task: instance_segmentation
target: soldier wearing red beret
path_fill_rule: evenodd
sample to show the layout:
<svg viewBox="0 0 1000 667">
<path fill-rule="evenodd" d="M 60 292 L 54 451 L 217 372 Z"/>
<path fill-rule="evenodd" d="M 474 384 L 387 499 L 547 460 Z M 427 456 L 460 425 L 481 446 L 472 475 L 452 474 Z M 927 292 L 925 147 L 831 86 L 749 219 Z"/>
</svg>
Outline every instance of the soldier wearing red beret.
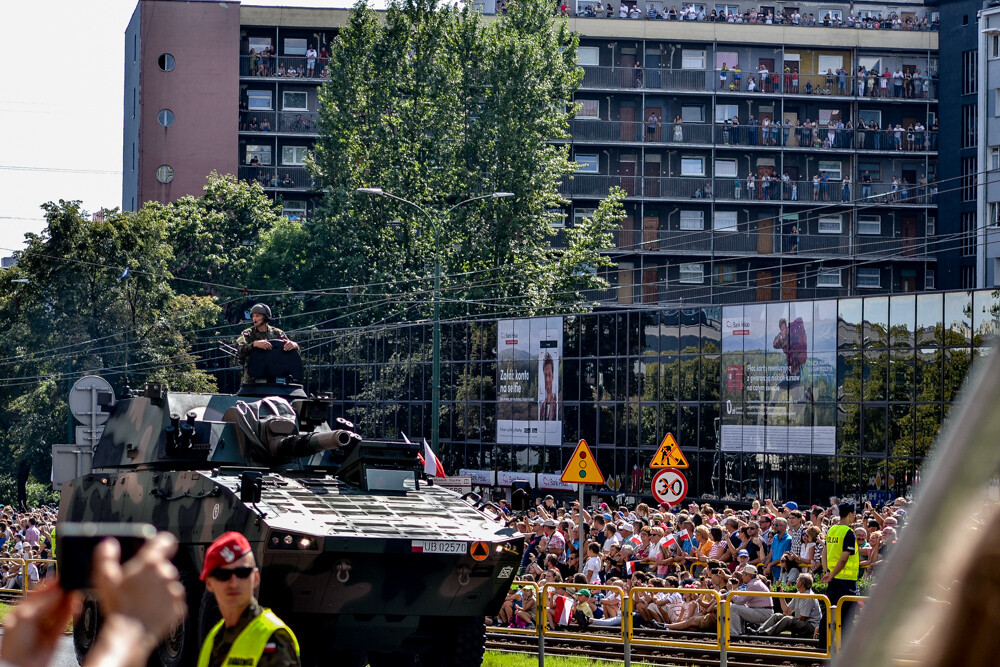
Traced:
<svg viewBox="0 0 1000 667">
<path fill-rule="evenodd" d="M 269 609 L 262 608 L 253 595 L 260 582 L 260 575 L 249 543 L 244 536 L 236 532 L 228 532 L 216 539 L 207 551 L 200 579 L 216 599 L 223 618 L 209 633 L 199 655 L 198 667 L 221 667 L 225 665 L 254 665 L 262 667 L 287 667 L 300 665 L 298 641 L 290 628 Z"/>
</svg>

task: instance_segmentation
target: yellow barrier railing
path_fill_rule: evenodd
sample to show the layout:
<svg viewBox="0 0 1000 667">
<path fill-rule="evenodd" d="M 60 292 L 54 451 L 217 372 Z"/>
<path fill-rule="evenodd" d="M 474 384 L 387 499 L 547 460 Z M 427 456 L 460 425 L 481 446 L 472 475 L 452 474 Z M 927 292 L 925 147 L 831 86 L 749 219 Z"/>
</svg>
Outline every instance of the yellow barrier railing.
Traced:
<svg viewBox="0 0 1000 667">
<path fill-rule="evenodd" d="M 828 598 L 824 594 L 811 593 L 796 593 L 752 591 L 730 591 L 726 596 L 727 609 L 724 632 L 725 646 L 727 650 L 732 647 L 731 640 L 731 610 L 733 606 L 731 598 L 735 596 L 747 597 L 784 598 L 816 599 L 826 610 L 826 619 L 830 618 L 831 606 Z M 754 644 L 752 650 L 756 653 L 788 657 L 800 657 L 831 658 L 831 641 L 830 632 L 825 632 L 825 647 L 823 652 L 768 647 Z"/>
<path fill-rule="evenodd" d="M 716 633 L 714 645 L 721 647 L 721 641 L 723 622 L 722 618 L 723 614 L 723 598 L 718 591 L 711 589 L 634 587 L 630 590 L 628 598 L 627 633 L 631 643 L 641 645 L 662 646 L 700 649 L 713 646 L 713 643 L 663 639 L 655 639 L 635 636 L 634 631 L 633 613 L 635 612 L 636 597 L 640 594 L 647 593 L 679 593 L 683 595 L 707 595 L 714 596 L 716 603 Z"/>
<path fill-rule="evenodd" d="M 39 570 L 39 584 L 43 583 L 47 580 L 53 578 L 47 569 L 44 576 L 38 566 L 41 564 L 51 565 L 51 569 L 53 574 L 57 573 L 57 561 L 54 559 L 25 559 L 26 564 L 34 563 Z M 26 576 L 23 580 L 24 584 L 24 593 L 29 593 L 34 591 L 28 586 L 28 579 Z"/>
<path fill-rule="evenodd" d="M 0 585 L 6 584 L 9 576 L 12 586 L 16 580 L 16 576 L 25 572 L 25 560 L 20 558 L 0 558 L 0 565 L 5 564 L 13 564 L 14 569 L 8 571 L 8 575 L 4 577 L 4 581 L 0 581 Z M 0 595 L 7 594 L 20 596 L 24 596 L 27 577 L 22 577 L 22 583 L 21 587 L 15 588 L 14 587 L 8 588 L 6 587 L 0 588 Z"/>
<path fill-rule="evenodd" d="M 842 645 L 843 618 L 844 602 L 862 602 L 868 600 L 867 596 L 853 595 L 845 595 L 840 598 L 834 609 L 835 643 L 838 653 Z"/>
<path fill-rule="evenodd" d="M 516 588 L 523 591 L 525 589 L 533 591 L 533 595 L 535 602 L 534 612 L 536 628 L 523 628 L 496 626 L 490 626 L 489 630 L 501 633 L 515 635 L 529 635 L 533 636 L 538 634 L 539 614 L 544 614 L 544 609 L 541 602 L 542 598 L 537 585 L 533 582 L 519 582 L 512 585 L 512 590 Z M 514 611 L 515 618 L 517 613 L 517 609 L 515 606 Z"/>
<path fill-rule="evenodd" d="M 585 635 L 589 640 L 608 643 L 615 643 L 625 640 L 627 636 L 624 618 L 621 625 L 619 635 L 600 635 L 588 632 L 582 628 L 576 632 L 565 632 L 548 628 L 548 607 L 549 593 L 562 588 L 565 593 L 569 593 L 573 604 L 576 604 L 572 591 L 586 589 L 592 592 L 596 590 L 604 590 L 616 592 L 624 603 L 627 597 L 623 589 L 617 586 L 589 584 L 563 583 L 548 583 L 543 586 L 541 596 L 542 600 L 536 618 L 536 623 L 542 628 L 541 633 L 544 637 L 563 638 L 575 639 Z M 610 629 L 614 626 L 601 626 L 606 629 Z"/>
</svg>

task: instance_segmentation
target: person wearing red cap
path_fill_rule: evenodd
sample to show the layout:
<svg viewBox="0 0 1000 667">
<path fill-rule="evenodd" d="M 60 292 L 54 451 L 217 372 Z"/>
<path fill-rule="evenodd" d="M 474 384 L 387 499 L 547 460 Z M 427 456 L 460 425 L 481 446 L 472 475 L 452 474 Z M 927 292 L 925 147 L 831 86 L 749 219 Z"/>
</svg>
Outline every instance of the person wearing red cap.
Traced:
<svg viewBox="0 0 1000 667">
<path fill-rule="evenodd" d="M 253 594 L 260 582 L 260 572 L 256 566 L 253 552 L 247 539 L 238 532 L 230 531 L 217 538 L 207 550 L 200 578 L 215 597 L 223 618 L 209 633 L 199 655 L 198 667 L 220 667 L 224 665 L 254 665 L 262 667 L 287 667 L 300 665 L 298 641 L 290 628 L 269 609 L 261 608 Z"/>
</svg>

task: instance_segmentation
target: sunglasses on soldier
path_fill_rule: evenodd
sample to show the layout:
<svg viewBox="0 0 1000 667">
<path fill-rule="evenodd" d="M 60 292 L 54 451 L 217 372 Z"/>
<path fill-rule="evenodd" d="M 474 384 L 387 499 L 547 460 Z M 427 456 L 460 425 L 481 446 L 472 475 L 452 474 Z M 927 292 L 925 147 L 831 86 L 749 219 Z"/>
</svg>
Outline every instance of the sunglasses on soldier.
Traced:
<svg viewBox="0 0 1000 667">
<path fill-rule="evenodd" d="M 210 573 L 209 576 L 219 581 L 224 582 L 229 580 L 234 575 L 240 579 L 246 579 L 251 575 L 254 569 L 253 567 L 239 567 L 231 569 L 217 568 Z"/>
</svg>

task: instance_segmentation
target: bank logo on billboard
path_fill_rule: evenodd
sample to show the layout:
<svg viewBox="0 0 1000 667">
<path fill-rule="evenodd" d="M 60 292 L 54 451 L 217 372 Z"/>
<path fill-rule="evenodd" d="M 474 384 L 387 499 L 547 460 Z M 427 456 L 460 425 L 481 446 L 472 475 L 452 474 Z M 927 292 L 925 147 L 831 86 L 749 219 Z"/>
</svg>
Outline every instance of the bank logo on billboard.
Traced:
<svg viewBox="0 0 1000 667">
<path fill-rule="evenodd" d="M 721 447 L 724 451 L 794 454 L 833 455 L 835 451 L 836 415 L 836 303 L 831 301 L 747 305 L 723 308 L 723 321 L 721 397 L 725 407 L 722 412 Z"/>
<path fill-rule="evenodd" d="M 502 320 L 498 323 L 497 443 L 527 445 L 546 444 L 559 445 L 562 440 L 561 354 L 563 321 L 561 317 Z"/>
</svg>

